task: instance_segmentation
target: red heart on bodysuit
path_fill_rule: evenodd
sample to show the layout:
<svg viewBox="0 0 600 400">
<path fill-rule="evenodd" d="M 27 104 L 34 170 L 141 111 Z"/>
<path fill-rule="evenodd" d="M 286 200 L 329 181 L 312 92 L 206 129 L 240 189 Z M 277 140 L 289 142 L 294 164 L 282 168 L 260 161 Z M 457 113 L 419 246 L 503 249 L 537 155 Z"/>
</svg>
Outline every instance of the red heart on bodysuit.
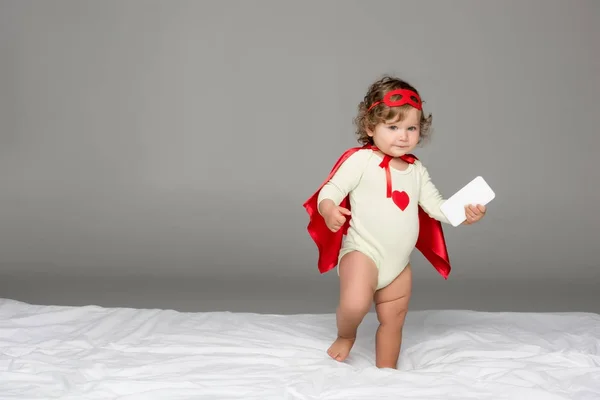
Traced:
<svg viewBox="0 0 600 400">
<path fill-rule="evenodd" d="M 403 211 L 406 209 L 409 203 L 409 198 L 408 194 L 404 191 L 400 192 L 395 190 L 392 194 L 392 199 L 395 204 Z"/>
</svg>

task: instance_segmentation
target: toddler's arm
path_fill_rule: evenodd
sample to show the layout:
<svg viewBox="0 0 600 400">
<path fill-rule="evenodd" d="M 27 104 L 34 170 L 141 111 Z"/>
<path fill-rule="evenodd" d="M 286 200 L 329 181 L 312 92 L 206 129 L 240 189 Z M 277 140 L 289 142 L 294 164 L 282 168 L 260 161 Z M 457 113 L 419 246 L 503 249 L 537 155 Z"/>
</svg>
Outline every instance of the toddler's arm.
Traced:
<svg viewBox="0 0 600 400">
<path fill-rule="evenodd" d="M 437 220 L 444 223 L 450 223 L 449 221 L 441 211 L 440 207 L 445 200 L 433 183 L 426 167 L 420 164 L 421 182 L 421 187 L 419 203 L 423 209 L 428 215 Z"/>
<path fill-rule="evenodd" d="M 321 213 L 320 203 L 324 200 L 329 199 L 337 206 L 359 183 L 366 165 L 373 152 L 366 150 L 359 150 L 353 154 L 342 164 L 331 178 L 323 187 L 320 191 L 318 197 L 319 213 Z"/>
</svg>

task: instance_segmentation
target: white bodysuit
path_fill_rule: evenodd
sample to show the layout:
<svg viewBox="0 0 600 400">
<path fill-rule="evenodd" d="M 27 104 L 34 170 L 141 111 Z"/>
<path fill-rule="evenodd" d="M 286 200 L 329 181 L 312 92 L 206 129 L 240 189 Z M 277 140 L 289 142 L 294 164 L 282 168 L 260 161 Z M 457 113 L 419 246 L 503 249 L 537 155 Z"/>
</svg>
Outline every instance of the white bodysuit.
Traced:
<svg viewBox="0 0 600 400">
<path fill-rule="evenodd" d="M 378 280 L 377 289 L 386 288 L 408 265 L 419 235 L 419 225 L 418 206 L 420 205 L 427 214 L 438 221 L 450 223 L 439 209 L 444 200 L 432 182 L 427 170 L 420 161 L 416 160 L 403 171 L 395 169 L 390 165 L 392 190 L 408 194 L 408 204 L 404 211 L 390 198 L 386 196 L 387 183 L 385 169 L 380 166 L 383 158 L 371 149 L 360 149 L 348 158 L 319 192 L 318 203 L 325 199 L 331 199 L 337 206 L 349 194 L 351 213 L 349 229 L 343 240 L 338 260 L 351 251 L 359 251 L 372 259 L 378 269 Z"/>
</svg>

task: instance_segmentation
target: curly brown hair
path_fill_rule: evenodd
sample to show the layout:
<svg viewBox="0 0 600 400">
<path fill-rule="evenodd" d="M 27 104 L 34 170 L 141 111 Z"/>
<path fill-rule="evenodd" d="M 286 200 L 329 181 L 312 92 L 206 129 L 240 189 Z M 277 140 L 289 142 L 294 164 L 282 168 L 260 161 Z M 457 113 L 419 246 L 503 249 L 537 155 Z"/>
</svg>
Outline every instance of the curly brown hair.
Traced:
<svg viewBox="0 0 600 400">
<path fill-rule="evenodd" d="M 403 120 L 406 112 L 413 106 L 407 104 L 397 107 L 389 107 L 382 103 L 374 107 L 371 111 L 367 112 L 368 108 L 374 103 L 382 100 L 386 93 L 392 90 L 401 89 L 406 89 L 414 91 L 418 94 L 417 90 L 407 82 L 398 78 L 386 75 L 372 84 L 369 88 L 363 100 L 359 103 L 358 110 L 358 114 L 354 120 L 356 127 L 356 133 L 358 142 L 364 145 L 369 144 L 373 144 L 373 140 L 367 133 L 367 129 L 372 130 L 380 123 L 392 120 Z M 432 115 L 425 116 L 424 112 L 421 112 L 420 123 L 420 132 L 419 143 L 430 136 L 431 132 Z"/>
</svg>

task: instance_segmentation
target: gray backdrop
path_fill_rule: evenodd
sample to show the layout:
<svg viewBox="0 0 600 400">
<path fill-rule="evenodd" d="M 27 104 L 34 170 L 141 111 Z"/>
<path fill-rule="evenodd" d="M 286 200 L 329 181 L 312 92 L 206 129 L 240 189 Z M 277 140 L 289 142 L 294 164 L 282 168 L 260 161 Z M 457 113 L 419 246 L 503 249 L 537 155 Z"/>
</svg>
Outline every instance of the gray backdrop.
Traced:
<svg viewBox="0 0 600 400">
<path fill-rule="evenodd" d="M 413 258 L 415 282 L 413 308 L 462 308 L 488 310 L 600 311 L 600 264 L 597 260 L 600 192 L 595 171 L 599 148 L 598 125 L 600 2 L 596 0 L 310 1 L 50 1 L 0 0 L 0 296 L 41 303 L 175 308 L 188 311 L 332 312 L 337 300 L 337 273 L 320 276 L 316 268 L 317 250 L 306 231 L 307 217 L 301 203 L 316 190 L 341 152 L 356 144 L 351 120 L 368 85 L 383 74 L 394 73 L 416 84 L 434 117 L 434 139 L 416 153 L 428 167 L 439 189 L 448 197 L 478 174 L 483 176 L 498 194 L 485 220 L 475 227 L 445 228 L 454 270 L 445 282 L 417 251 Z"/>
</svg>

